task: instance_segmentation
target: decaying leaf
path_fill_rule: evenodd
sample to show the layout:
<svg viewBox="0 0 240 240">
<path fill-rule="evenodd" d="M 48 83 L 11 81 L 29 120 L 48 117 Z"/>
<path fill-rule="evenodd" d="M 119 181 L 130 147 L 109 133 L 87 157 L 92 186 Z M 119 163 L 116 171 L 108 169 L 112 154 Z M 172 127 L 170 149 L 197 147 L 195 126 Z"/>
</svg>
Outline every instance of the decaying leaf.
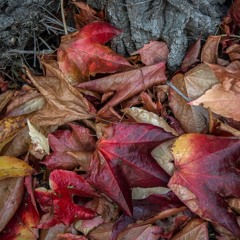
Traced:
<svg viewBox="0 0 240 240">
<path fill-rule="evenodd" d="M 186 55 L 183 60 L 182 64 L 181 65 L 181 70 L 184 71 L 185 71 L 194 64 L 197 64 L 200 60 L 199 61 L 199 56 L 201 49 L 201 37 L 199 37 L 195 44 L 189 49 Z"/>
<path fill-rule="evenodd" d="M 137 69 L 119 73 L 115 74 L 88 82 L 77 85 L 80 88 L 86 89 L 103 93 L 110 92 L 114 92 L 114 96 L 107 103 L 98 113 L 99 115 L 105 111 L 109 108 L 113 107 L 118 104 L 122 101 L 127 99 L 146 89 L 159 84 L 166 80 L 165 69 L 165 63 L 161 62 L 154 65 L 144 67 Z"/>
<path fill-rule="evenodd" d="M 4 107 L 8 104 L 14 94 L 14 92 L 15 91 L 9 90 L 1 94 L 0 95 L 0 112 L 2 111 Z"/>
<path fill-rule="evenodd" d="M 31 138 L 32 143 L 35 151 L 38 152 L 42 153 L 49 154 L 50 149 L 49 148 L 48 138 L 47 138 L 34 127 L 29 120 L 30 119 L 27 119 L 27 123 L 29 130 L 29 134 Z"/>
<path fill-rule="evenodd" d="M 161 117 L 156 114 L 155 113 L 146 111 L 146 110 L 135 107 L 130 107 L 132 108 L 126 108 L 121 111 L 131 116 L 135 121 L 142 123 L 146 123 L 163 128 L 166 132 L 169 132 L 176 136 L 178 136 L 178 134 L 174 129 L 170 127 L 166 121 Z"/>
<path fill-rule="evenodd" d="M 11 101 L 7 106 L 5 115 L 8 116 L 18 116 L 28 114 L 41 109 L 45 104 L 45 100 L 43 96 L 35 89 L 28 87 L 23 86 L 21 90 L 15 93 Z"/>
<path fill-rule="evenodd" d="M 209 238 L 207 222 L 202 221 L 204 220 L 198 219 L 194 219 L 187 223 L 187 224 L 183 229 L 172 238 L 170 239 L 173 240 L 193 240 L 191 239 L 198 240 L 208 240 Z"/>
<path fill-rule="evenodd" d="M 141 58 L 141 61 L 146 65 L 152 65 L 161 62 L 167 62 L 169 51 L 167 44 L 163 42 L 155 41 L 150 41 L 150 43 L 144 45 L 144 47 L 138 50 L 131 54 L 131 55 L 140 54 Z"/>
<path fill-rule="evenodd" d="M 38 230 L 37 225 L 39 221 L 39 217 L 38 213 L 32 203 L 30 198 L 28 194 L 26 193 L 23 201 L 20 207 L 5 228 L 0 234 L 0 238 L 3 240 L 11 239 L 16 240 L 14 239 L 25 240 L 34 240 L 38 239 Z"/>
<path fill-rule="evenodd" d="M 150 154 L 153 149 L 161 143 L 173 138 L 172 134 L 166 132 L 162 129 L 153 125 L 136 123 L 132 124 L 121 123 L 108 126 L 105 130 L 103 137 L 97 142 L 97 148 L 91 162 L 89 181 L 98 189 L 104 193 L 118 204 L 128 215 L 132 215 L 132 208 L 130 187 L 148 187 L 165 186 L 168 180 L 168 176 L 154 160 Z"/>
<path fill-rule="evenodd" d="M 57 169 L 72 169 L 80 165 L 86 168 L 91 163 L 87 161 L 91 155 L 95 148 L 95 140 L 88 129 L 81 126 L 74 124 L 68 124 L 72 130 L 59 130 L 48 135 L 49 143 L 53 152 L 45 158 L 43 162 L 50 170 Z M 79 161 L 76 160 L 76 157 L 79 157 Z"/>
<path fill-rule="evenodd" d="M 229 211 L 227 203 L 224 198 L 233 196 L 238 197 L 240 196 L 240 191 L 239 186 L 240 182 L 239 167 L 240 145 L 240 140 L 236 138 L 217 137 L 208 135 L 194 134 L 187 134 L 179 137 L 172 148 L 174 157 L 174 161 L 176 169 L 168 185 L 172 190 L 191 210 L 202 218 L 219 224 L 226 228 L 236 236 L 240 237 L 240 228 L 234 215 L 233 212 Z"/>
<path fill-rule="evenodd" d="M 221 38 L 221 36 L 209 36 L 206 42 L 203 47 L 201 54 L 201 61 L 207 63 L 217 63 L 218 59 L 218 49 Z"/>
<path fill-rule="evenodd" d="M 42 187 L 35 189 L 35 194 L 36 198 L 40 205 L 42 209 L 46 214 L 42 216 L 40 223 L 38 226 L 40 228 L 48 228 L 57 224 L 62 223 L 68 226 L 75 221 L 81 219 L 91 219 L 96 216 L 95 212 L 88 208 L 79 205 L 74 203 L 73 198 L 74 195 L 84 197 L 94 197 L 98 196 L 98 195 L 84 178 L 71 171 L 59 170 L 54 170 L 50 175 L 49 179 L 50 191 Z"/>
<path fill-rule="evenodd" d="M 88 119 L 93 117 L 95 113 L 95 109 L 83 96 L 75 87 L 71 86 L 63 75 L 60 70 L 55 68 L 50 65 L 45 64 L 46 68 L 50 69 L 54 75 L 49 77 L 37 76 L 33 76 L 28 69 L 27 73 L 31 81 L 44 97 L 46 99 L 46 103 L 44 107 L 40 110 L 35 113 L 31 118 L 29 118 L 32 123 L 38 126 L 52 126 L 50 125 L 58 126 L 71 121 L 82 119 Z"/>
<path fill-rule="evenodd" d="M 85 26 L 76 34 L 68 40 L 62 42 L 58 50 L 58 60 L 59 66 L 61 70 L 67 77 L 71 82 L 76 83 L 83 82 L 88 80 L 89 75 L 94 75 L 97 73 L 111 73 L 132 67 L 125 58 L 117 54 L 112 50 L 106 46 L 102 45 L 121 33 L 121 31 L 107 23 L 103 22 L 92 22 Z"/>
<path fill-rule="evenodd" d="M 208 128 L 208 114 L 206 110 L 202 108 L 197 108 L 190 105 L 173 89 L 170 89 L 169 94 L 169 104 L 175 116 L 180 123 L 184 131 L 188 133 L 193 132 L 205 132 Z M 173 77 L 172 82 L 182 93 L 190 99 L 195 99 L 201 96 L 205 91 L 209 89 L 215 84 L 219 82 L 215 76 L 210 68 L 205 64 L 200 64 L 195 67 L 183 75 L 184 74 L 178 74 Z"/>
<path fill-rule="evenodd" d="M 0 180 L 0 193 L 1 197 L 0 204 L 0 233 L 13 216 L 17 210 L 21 203 L 24 193 L 24 181 L 23 177 L 16 177 L 14 178 L 9 178 L 2 180 Z"/>
<path fill-rule="evenodd" d="M 161 167 L 161 168 L 165 170 L 165 172 L 169 174 L 171 176 L 173 175 L 175 168 L 173 162 L 173 156 L 171 150 L 171 148 L 174 143 L 176 139 L 172 139 L 170 140 L 165 142 L 161 144 L 152 151 L 151 154 L 153 157 Z"/>
<path fill-rule="evenodd" d="M 195 100 L 190 103 L 192 105 L 197 105 L 197 106 L 201 104 L 206 108 L 210 108 L 212 112 L 228 118 L 231 118 L 237 121 L 240 121 L 240 110 L 239 106 L 240 98 L 240 92 L 236 92 L 232 90 L 226 91 L 223 86 L 222 84 L 216 84 L 202 96 Z"/>
<path fill-rule="evenodd" d="M 6 156 L 1 156 L 0 159 L 0 180 L 11 177 L 19 177 L 26 176 L 30 175 L 33 171 L 33 169 L 26 163 L 22 160 L 18 159 L 14 157 Z"/>
<path fill-rule="evenodd" d="M 25 122 L 25 116 L 20 116 L 18 117 L 7 117 L 1 120 L 0 123 L 0 153 L 2 149 L 2 148 L 16 136 L 20 129 L 21 130 L 26 125 Z"/>
</svg>

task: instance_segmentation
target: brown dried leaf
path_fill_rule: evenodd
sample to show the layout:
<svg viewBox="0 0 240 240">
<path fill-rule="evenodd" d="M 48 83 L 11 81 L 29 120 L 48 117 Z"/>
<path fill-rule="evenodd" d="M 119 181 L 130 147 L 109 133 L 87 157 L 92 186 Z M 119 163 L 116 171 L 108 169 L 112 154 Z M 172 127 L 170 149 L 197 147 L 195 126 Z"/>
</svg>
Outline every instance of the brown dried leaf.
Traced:
<svg viewBox="0 0 240 240">
<path fill-rule="evenodd" d="M 0 232 L 1 232 L 15 213 L 16 211 L 20 205 L 23 197 L 24 189 L 24 178 L 22 177 L 16 177 L 14 178 L 8 178 L 0 181 L 0 193 L 1 197 L 0 204 Z"/>
<path fill-rule="evenodd" d="M 207 40 L 202 49 L 201 57 L 201 61 L 207 63 L 217 63 L 218 59 L 218 48 L 221 38 L 221 36 L 209 36 Z"/>
<path fill-rule="evenodd" d="M 1 94 L 0 97 L 0 112 L 2 111 L 4 107 L 8 104 L 14 94 L 14 91 L 10 90 L 8 91 L 7 91 Z"/>
<path fill-rule="evenodd" d="M 193 219 L 189 222 L 187 224 L 183 229 L 170 239 L 173 240 L 208 240 L 208 227 L 207 222 L 205 222 L 202 220 L 198 218 L 199 219 Z"/>
<path fill-rule="evenodd" d="M 60 70 L 53 67 L 45 63 L 45 68 L 50 68 L 51 72 L 55 74 L 55 76 L 49 77 L 37 76 L 33 76 L 28 69 L 27 74 L 32 82 L 45 98 L 47 103 L 45 104 L 44 108 L 35 113 L 30 119 L 32 123 L 36 123 L 38 126 L 42 126 L 53 125 L 58 126 L 71 121 L 83 119 L 88 119 L 93 117 L 95 112 L 94 108 L 83 96 L 75 87 L 71 86 Z"/>
<path fill-rule="evenodd" d="M 98 113 L 99 115 L 103 113 L 111 107 L 113 107 L 123 101 L 146 89 L 159 84 L 166 80 L 165 69 L 165 63 L 161 63 L 136 69 L 111 75 L 103 78 L 98 79 L 88 82 L 79 84 L 78 87 L 81 88 L 99 92 L 102 93 L 111 92 L 115 92 L 115 94 L 112 98 Z"/>
<path fill-rule="evenodd" d="M 45 100 L 44 98 L 37 90 L 33 89 L 26 89 L 28 90 L 22 89 L 16 93 L 7 107 L 6 114 L 6 116 L 17 116 L 31 113 L 40 109 L 44 106 L 45 102 Z"/>
<path fill-rule="evenodd" d="M 219 83 L 217 79 L 210 68 L 205 64 L 203 63 L 198 65 L 183 75 L 184 74 L 178 74 L 173 77 L 172 82 L 182 93 L 186 96 L 191 99 L 195 99 L 202 95 L 207 90 L 213 86 L 214 84 Z M 192 106 L 188 105 L 186 101 L 177 93 L 171 88 L 169 94 L 170 95 L 169 104 L 175 116 L 180 123 L 185 132 L 205 132 L 208 128 L 208 112 L 201 108 L 195 108 Z"/>
<path fill-rule="evenodd" d="M 222 84 L 216 84 L 202 96 L 195 100 L 190 103 L 192 105 L 197 105 L 197 106 L 201 104 L 206 108 L 210 108 L 212 112 L 228 118 L 231 118 L 237 121 L 240 121 L 240 110 L 239 106 L 240 98 L 240 92 L 235 92 L 231 90 L 227 91 L 224 88 Z"/>
<path fill-rule="evenodd" d="M 3 147 L 8 143 L 16 136 L 20 129 L 21 129 L 26 125 L 25 122 L 25 116 L 20 116 L 18 117 L 7 117 L 0 121 L 0 152 L 1 152 Z"/>
<path fill-rule="evenodd" d="M 141 61 L 146 65 L 152 65 L 158 63 L 162 61 L 167 62 L 169 51 L 167 44 L 163 42 L 155 41 L 150 41 L 150 43 L 144 45 L 144 47 L 131 54 L 131 55 L 140 54 L 141 56 Z"/>
</svg>

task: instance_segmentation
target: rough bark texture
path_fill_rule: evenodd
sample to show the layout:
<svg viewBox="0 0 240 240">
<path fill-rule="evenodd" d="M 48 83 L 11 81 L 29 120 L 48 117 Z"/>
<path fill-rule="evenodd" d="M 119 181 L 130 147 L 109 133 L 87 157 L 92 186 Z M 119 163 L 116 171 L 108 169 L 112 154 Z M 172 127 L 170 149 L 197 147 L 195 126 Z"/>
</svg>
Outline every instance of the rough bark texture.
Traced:
<svg viewBox="0 0 240 240">
<path fill-rule="evenodd" d="M 226 0 L 144 0 L 87 0 L 88 4 L 95 8 L 101 9 L 105 8 L 109 22 L 125 31 L 124 33 L 112 42 L 112 47 L 118 52 L 122 54 L 130 54 L 151 40 L 157 40 L 161 39 L 167 42 L 170 49 L 169 64 L 170 69 L 174 69 L 180 65 L 188 46 L 188 40 L 197 38 L 202 34 L 204 38 L 210 34 L 214 34 L 218 27 L 222 16 L 226 14 L 227 8 Z"/>
</svg>

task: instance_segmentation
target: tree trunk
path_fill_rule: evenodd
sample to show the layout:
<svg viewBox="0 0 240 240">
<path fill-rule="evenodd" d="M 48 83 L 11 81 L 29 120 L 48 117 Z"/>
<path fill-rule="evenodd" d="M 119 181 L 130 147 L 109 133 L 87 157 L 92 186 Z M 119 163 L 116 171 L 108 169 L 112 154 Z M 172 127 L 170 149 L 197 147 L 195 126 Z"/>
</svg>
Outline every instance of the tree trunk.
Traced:
<svg viewBox="0 0 240 240">
<path fill-rule="evenodd" d="M 95 8 L 101 9 L 105 9 L 110 23 L 124 31 L 124 33 L 112 41 L 112 46 L 117 52 L 125 55 L 130 54 L 141 47 L 146 43 L 152 40 L 164 40 L 168 45 L 170 50 L 169 61 L 168 59 L 169 68 L 173 70 L 180 65 L 187 49 L 189 40 L 197 39 L 202 34 L 203 38 L 205 38 L 210 34 L 214 34 L 217 30 L 221 21 L 221 17 L 227 12 L 229 1 L 223 0 L 144 0 L 87 0 L 88 4 Z"/>
</svg>

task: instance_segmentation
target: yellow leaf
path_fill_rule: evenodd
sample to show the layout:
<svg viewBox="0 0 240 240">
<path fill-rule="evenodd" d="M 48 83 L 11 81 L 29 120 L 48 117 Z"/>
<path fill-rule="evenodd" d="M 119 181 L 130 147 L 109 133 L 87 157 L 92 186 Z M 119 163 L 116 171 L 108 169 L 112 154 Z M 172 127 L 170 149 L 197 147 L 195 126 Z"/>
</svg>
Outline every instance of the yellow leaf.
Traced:
<svg viewBox="0 0 240 240">
<path fill-rule="evenodd" d="M 0 159 L 0 180 L 10 177 L 15 177 L 26 176 L 30 175 L 33 171 L 33 169 L 26 163 L 24 161 L 14 157 L 8 156 L 1 156 Z"/>
<path fill-rule="evenodd" d="M 9 117 L 5 118 L 0 121 L 0 151 L 1 151 L 3 147 L 15 137 L 19 130 L 23 128 L 25 125 L 25 120 L 24 122 L 25 116 L 20 116 L 18 117 Z"/>
</svg>

